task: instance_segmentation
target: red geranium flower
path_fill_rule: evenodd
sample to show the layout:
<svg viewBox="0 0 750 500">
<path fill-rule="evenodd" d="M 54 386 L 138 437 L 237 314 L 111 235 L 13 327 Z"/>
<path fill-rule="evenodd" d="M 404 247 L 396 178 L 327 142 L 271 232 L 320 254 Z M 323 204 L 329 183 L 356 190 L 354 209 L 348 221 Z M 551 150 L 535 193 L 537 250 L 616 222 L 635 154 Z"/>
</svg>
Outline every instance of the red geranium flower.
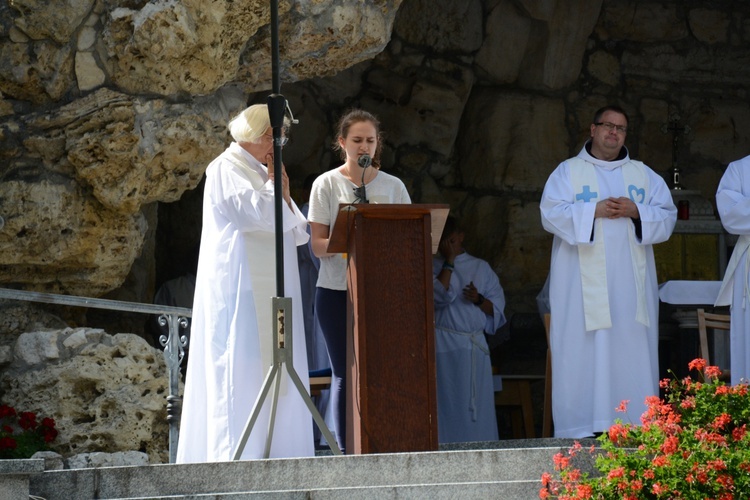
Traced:
<svg viewBox="0 0 750 500">
<path fill-rule="evenodd" d="M 0 405 L 0 419 L 7 417 L 11 417 L 16 415 L 16 413 L 15 409 L 7 405 Z"/>
<path fill-rule="evenodd" d="M 33 429 L 37 427 L 36 414 L 32 412 L 22 412 L 19 416 L 19 424 L 23 430 L 28 430 Z"/>
<path fill-rule="evenodd" d="M 599 473 L 593 477 L 572 468 L 568 459 L 580 453 L 580 445 L 573 447 L 567 455 L 559 454 L 553 458 L 558 475 L 546 475 L 539 498 L 563 500 L 590 498 L 642 499 L 647 498 L 709 498 L 723 500 L 746 498 L 750 487 L 750 437 L 747 423 L 750 419 L 750 385 L 744 382 L 731 387 L 719 379 L 720 369 L 707 365 L 705 360 L 697 359 L 690 363 L 690 369 L 699 371 L 699 380 L 689 378 L 664 380 L 659 384 L 664 391 L 663 399 L 655 395 L 646 399 L 647 410 L 641 415 L 640 424 L 624 423 L 619 419 L 598 439 L 600 448 L 592 450 Z"/>
<path fill-rule="evenodd" d="M 16 448 L 17 446 L 15 439 L 8 437 L 2 437 L 4 438 L 0 438 L 0 450 L 12 450 Z"/>
<path fill-rule="evenodd" d="M 0 408 L 0 459 L 22 459 L 29 458 L 36 452 L 49 449 L 48 444 L 54 441 L 59 432 L 55 429 L 55 421 L 51 418 L 43 418 L 40 425 L 37 420 L 37 415 L 33 412 L 17 412 L 14 408 L 3 404 Z"/>
</svg>

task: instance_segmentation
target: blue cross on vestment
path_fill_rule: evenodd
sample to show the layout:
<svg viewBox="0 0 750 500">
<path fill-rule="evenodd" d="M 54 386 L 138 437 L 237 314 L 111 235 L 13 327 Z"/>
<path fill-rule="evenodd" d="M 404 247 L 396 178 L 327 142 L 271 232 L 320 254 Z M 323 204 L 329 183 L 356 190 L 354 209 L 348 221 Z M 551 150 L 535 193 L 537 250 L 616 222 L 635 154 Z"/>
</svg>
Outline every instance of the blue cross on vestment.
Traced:
<svg viewBox="0 0 750 500">
<path fill-rule="evenodd" d="M 581 200 L 587 203 L 591 200 L 598 197 L 598 193 L 590 191 L 590 185 L 584 185 L 581 193 L 575 195 L 576 201 Z"/>
</svg>

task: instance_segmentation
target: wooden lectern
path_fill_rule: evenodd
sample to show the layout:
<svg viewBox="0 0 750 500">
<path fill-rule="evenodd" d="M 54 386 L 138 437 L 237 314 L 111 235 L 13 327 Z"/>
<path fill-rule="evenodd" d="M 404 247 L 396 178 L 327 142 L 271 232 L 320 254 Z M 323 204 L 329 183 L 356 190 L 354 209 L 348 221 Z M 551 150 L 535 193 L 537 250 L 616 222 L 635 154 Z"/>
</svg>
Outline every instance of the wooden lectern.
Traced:
<svg viewBox="0 0 750 500">
<path fill-rule="evenodd" d="M 329 240 L 328 253 L 348 253 L 347 386 L 347 425 L 346 450 L 348 454 L 425 451 L 438 450 L 434 329 L 432 256 L 436 251 L 449 209 L 448 205 L 342 204 Z"/>
</svg>

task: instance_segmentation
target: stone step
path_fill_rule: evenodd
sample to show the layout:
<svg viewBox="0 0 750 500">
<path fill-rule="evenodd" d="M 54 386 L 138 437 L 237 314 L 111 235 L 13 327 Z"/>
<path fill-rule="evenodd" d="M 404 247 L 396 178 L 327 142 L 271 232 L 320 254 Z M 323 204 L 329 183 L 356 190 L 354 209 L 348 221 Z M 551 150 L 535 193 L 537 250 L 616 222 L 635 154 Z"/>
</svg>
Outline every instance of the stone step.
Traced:
<svg viewBox="0 0 750 500">
<path fill-rule="evenodd" d="M 397 499 L 426 500 L 485 499 L 489 498 L 506 499 L 531 499 L 538 498 L 538 492 L 541 486 L 537 479 L 536 481 L 507 481 L 472 483 L 458 483 L 419 485 L 381 486 L 377 487 L 341 488 L 244 492 L 191 495 L 176 495 L 152 497 L 144 497 L 128 500 L 169 500 L 173 499 L 188 500 L 257 500 L 261 499 L 276 500 L 366 500 L 372 499 L 385 500 Z"/>
<path fill-rule="evenodd" d="M 311 458 L 257 460 L 216 463 L 118 467 L 48 471 L 30 476 L 29 493 L 47 500 L 65 499 L 216 498 L 332 498 L 445 498 L 485 498 L 488 491 L 495 498 L 536 498 L 542 473 L 553 469 L 552 455 L 568 449 L 572 442 L 565 440 L 540 440 L 525 442 L 536 447 L 495 448 L 466 450 L 459 449 L 428 452 L 335 456 L 322 456 Z M 495 442 L 493 446 L 503 446 L 502 442 Z"/>
</svg>

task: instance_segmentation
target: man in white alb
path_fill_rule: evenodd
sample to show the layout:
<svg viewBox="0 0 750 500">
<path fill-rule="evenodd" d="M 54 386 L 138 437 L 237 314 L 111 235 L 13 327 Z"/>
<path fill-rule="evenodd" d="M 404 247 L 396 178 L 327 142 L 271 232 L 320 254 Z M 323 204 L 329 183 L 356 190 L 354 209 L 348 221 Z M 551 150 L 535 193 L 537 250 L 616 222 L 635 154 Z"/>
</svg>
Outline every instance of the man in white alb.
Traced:
<svg viewBox="0 0 750 500">
<path fill-rule="evenodd" d="M 550 176 L 545 186 L 540 207 L 543 227 L 554 235 L 550 274 L 552 382 L 552 410 L 556 437 L 579 438 L 606 431 L 617 418 L 638 424 L 648 395 L 658 395 L 658 291 L 652 245 L 669 239 L 676 221 L 676 211 L 669 189 L 661 177 L 641 162 L 631 160 L 624 144 L 628 128 L 628 116 L 618 106 L 607 106 L 597 111 L 590 127 L 591 138 L 577 156 L 562 162 Z M 622 401 L 628 401 L 626 414 L 616 412 Z"/>
<path fill-rule="evenodd" d="M 716 195 L 717 207 L 723 226 L 729 233 L 739 235 L 727 268 L 722 286 L 716 302 L 717 306 L 731 305 L 730 340 L 730 361 L 731 383 L 736 386 L 743 379 L 750 379 L 750 298 L 748 294 L 750 283 L 748 276 L 750 272 L 750 202 L 750 155 L 744 158 L 730 163 L 719 184 Z"/>
</svg>

